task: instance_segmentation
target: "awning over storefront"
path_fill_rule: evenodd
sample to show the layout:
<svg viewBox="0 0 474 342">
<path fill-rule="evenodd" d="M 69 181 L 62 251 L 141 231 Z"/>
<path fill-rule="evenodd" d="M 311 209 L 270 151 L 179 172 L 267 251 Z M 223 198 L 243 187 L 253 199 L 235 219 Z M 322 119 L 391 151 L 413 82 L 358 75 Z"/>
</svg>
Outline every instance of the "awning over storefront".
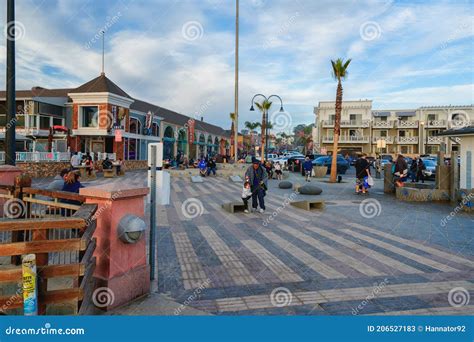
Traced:
<svg viewBox="0 0 474 342">
<path fill-rule="evenodd" d="M 22 135 L 16 134 L 15 136 L 15 140 L 18 141 L 31 141 L 32 139 Z M 5 133 L 0 133 L 0 140 L 4 140 L 5 138 Z"/>
<path fill-rule="evenodd" d="M 386 117 L 390 116 L 391 112 L 389 111 L 372 111 L 372 115 L 375 117 Z"/>
<path fill-rule="evenodd" d="M 416 111 L 399 111 L 401 112 L 396 112 L 396 115 L 400 117 L 407 117 L 416 116 Z"/>
</svg>

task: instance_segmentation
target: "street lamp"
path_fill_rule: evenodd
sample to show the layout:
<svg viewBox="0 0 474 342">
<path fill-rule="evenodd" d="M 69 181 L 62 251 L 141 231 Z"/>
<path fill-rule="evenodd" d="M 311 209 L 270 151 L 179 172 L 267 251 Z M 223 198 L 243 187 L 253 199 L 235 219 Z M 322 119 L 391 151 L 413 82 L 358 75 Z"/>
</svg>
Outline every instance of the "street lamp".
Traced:
<svg viewBox="0 0 474 342">
<path fill-rule="evenodd" d="M 268 155 L 268 122 L 269 124 L 268 118 L 268 114 L 267 110 L 263 107 L 263 117 L 262 122 L 266 123 L 265 124 L 265 133 L 264 131 L 265 139 L 265 149 L 261 156 L 262 162 L 264 157 L 263 154 L 265 154 L 265 160 L 267 159 Z M 257 97 L 263 97 L 267 102 L 273 97 L 277 97 L 280 101 L 280 112 L 284 112 L 283 103 L 281 97 L 277 95 L 271 95 L 268 97 L 262 94 L 257 94 L 253 96 L 251 103 L 250 111 L 255 111 L 254 106 L 254 102 Z M 261 147 L 264 148 L 264 146 Z"/>
<path fill-rule="evenodd" d="M 5 164 L 10 165 L 15 165 L 16 161 L 15 141 L 16 139 L 15 135 L 16 123 L 16 101 L 15 78 L 15 23 L 14 4 L 14 0 L 8 0 L 7 5 L 7 22 L 6 26 L 7 40 L 7 52 L 6 75 L 6 103 L 7 111 L 6 115 L 7 125 L 5 133 Z"/>
</svg>

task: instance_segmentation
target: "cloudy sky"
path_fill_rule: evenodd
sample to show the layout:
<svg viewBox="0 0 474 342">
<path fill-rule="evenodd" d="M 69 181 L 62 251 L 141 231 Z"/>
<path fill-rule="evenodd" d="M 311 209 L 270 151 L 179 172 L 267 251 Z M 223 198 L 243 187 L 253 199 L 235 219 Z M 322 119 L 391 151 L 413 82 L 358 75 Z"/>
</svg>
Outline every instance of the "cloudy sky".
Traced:
<svg viewBox="0 0 474 342">
<path fill-rule="evenodd" d="M 330 60 L 337 58 L 352 58 L 349 75 L 344 84 L 344 99 L 373 99 L 375 108 L 410 108 L 426 105 L 473 104 L 473 1 L 404 1 L 366 0 L 358 1 L 318 0 L 240 0 L 240 122 L 258 120 L 257 115 L 248 110 L 254 93 L 280 94 L 293 125 L 314 122 L 313 107 L 320 101 L 334 99 L 336 84 L 332 78 Z M 99 75 L 101 68 L 101 41 L 97 39 L 102 29 L 106 31 L 106 75 L 133 96 L 190 115 L 202 115 L 210 122 L 227 127 L 234 104 L 234 76 L 235 0 L 189 0 L 185 1 L 163 0 L 17 0 L 16 14 L 18 35 L 17 46 L 17 89 L 28 89 L 36 85 L 52 88 L 77 86 Z M 5 80 L 5 38 L 0 44 L 0 79 Z M 6 23 L 6 8 L 0 10 L 0 22 Z M 4 0 L 0 6 L 6 7 Z"/>
</svg>

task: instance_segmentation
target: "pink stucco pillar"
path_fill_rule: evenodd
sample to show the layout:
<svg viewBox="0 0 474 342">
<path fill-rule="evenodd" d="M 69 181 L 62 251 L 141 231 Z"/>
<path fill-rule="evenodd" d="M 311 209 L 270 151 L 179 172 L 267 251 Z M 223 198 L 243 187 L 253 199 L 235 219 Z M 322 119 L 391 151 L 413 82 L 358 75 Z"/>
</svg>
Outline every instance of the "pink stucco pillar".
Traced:
<svg viewBox="0 0 474 342">
<path fill-rule="evenodd" d="M 96 214 L 97 226 L 94 236 L 98 240 L 94 255 L 97 259 L 94 276 L 97 280 L 97 287 L 107 288 L 101 292 L 107 291 L 109 295 L 107 303 L 101 303 L 100 307 L 107 310 L 127 303 L 132 300 L 148 293 L 150 289 L 149 268 L 147 264 L 146 243 L 145 234 L 135 244 L 128 244 L 119 239 L 117 230 L 120 220 L 127 214 L 138 216 L 146 221 L 144 217 L 144 202 L 149 188 L 121 188 L 115 184 L 108 184 L 97 187 L 87 187 L 80 190 L 80 194 L 86 196 L 86 203 L 95 203 L 99 205 Z M 96 291 L 96 302 L 100 302 L 100 291 Z"/>
</svg>

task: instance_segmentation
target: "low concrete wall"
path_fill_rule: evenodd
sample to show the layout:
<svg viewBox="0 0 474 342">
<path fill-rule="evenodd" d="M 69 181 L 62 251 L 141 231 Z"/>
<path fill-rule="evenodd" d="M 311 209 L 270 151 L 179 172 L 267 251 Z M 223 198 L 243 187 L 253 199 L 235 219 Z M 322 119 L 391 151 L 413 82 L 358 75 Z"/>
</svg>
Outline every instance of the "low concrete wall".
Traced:
<svg viewBox="0 0 474 342">
<path fill-rule="evenodd" d="M 70 162 L 31 162 L 29 163 L 16 163 L 17 167 L 21 168 L 23 172 L 32 178 L 42 178 L 53 177 L 57 175 L 64 169 L 70 167 Z"/>
<path fill-rule="evenodd" d="M 429 189 L 421 189 L 406 187 L 400 187 L 396 189 L 396 198 L 403 201 L 414 202 L 420 202 L 443 201 L 450 201 L 450 196 L 448 190 Z"/>
</svg>

